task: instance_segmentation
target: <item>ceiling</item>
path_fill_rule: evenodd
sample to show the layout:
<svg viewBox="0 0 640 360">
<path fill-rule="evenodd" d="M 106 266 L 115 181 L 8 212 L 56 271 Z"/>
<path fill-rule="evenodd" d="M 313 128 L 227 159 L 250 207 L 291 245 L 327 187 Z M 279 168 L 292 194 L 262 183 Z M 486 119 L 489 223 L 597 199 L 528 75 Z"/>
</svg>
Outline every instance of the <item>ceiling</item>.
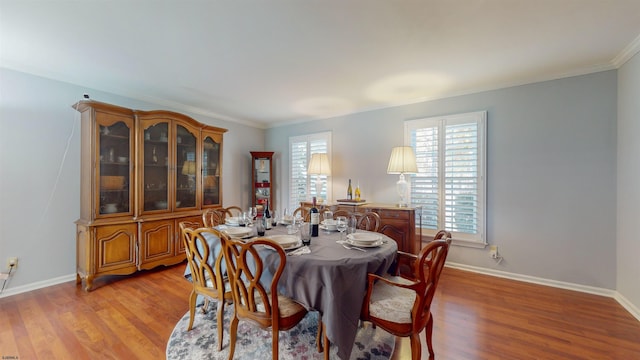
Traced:
<svg viewBox="0 0 640 360">
<path fill-rule="evenodd" d="M 0 0 L 0 66 L 185 111 L 264 128 L 295 122 L 328 117 L 617 68 L 640 50 L 640 0 L 630 0 L 235 0 L 184 1 L 161 0 Z"/>
</svg>

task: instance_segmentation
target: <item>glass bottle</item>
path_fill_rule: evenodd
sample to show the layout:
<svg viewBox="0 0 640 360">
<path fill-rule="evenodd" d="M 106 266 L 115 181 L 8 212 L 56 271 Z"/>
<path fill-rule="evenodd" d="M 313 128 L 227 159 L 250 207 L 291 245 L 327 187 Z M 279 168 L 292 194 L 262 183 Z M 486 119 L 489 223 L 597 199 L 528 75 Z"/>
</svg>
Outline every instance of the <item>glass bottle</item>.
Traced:
<svg viewBox="0 0 640 360">
<path fill-rule="evenodd" d="M 157 164 L 158 160 L 156 153 L 156 149 L 155 145 L 152 149 L 152 162 L 153 164 Z"/>
<path fill-rule="evenodd" d="M 317 207 L 316 206 L 316 197 L 313 197 L 312 206 L 310 210 L 311 235 L 313 237 L 317 237 L 319 234 L 319 211 Z"/>
<path fill-rule="evenodd" d="M 269 208 L 269 202 L 270 201 L 266 200 L 265 205 L 264 216 L 265 224 L 265 228 L 266 230 L 270 230 L 272 228 L 271 215 Z"/>
<path fill-rule="evenodd" d="M 352 199 L 353 195 L 352 190 L 351 179 L 349 179 L 349 182 L 347 192 L 347 199 L 350 200 Z"/>
<path fill-rule="evenodd" d="M 356 186 L 355 193 L 355 201 L 360 201 L 361 195 L 359 184 L 359 180 Z"/>
</svg>

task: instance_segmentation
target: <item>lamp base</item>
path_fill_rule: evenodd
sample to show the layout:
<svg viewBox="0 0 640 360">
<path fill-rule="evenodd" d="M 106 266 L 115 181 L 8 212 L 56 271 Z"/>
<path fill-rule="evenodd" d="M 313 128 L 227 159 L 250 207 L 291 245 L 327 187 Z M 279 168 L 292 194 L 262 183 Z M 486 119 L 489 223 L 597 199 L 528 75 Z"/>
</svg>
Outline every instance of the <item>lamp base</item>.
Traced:
<svg viewBox="0 0 640 360">
<path fill-rule="evenodd" d="M 408 206 L 408 204 L 404 203 L 398 203 L 396 206 L 400 208 L 407 208 Z"/>
<path fill-rule="evenodd" d="M 399 204 L 398 202 L 397 207 L 403 208 L 404 207 L 408 207 L 408 204 L 404 201 L 407 197 L 408 189 L 408 184 L 405 179 L 404 174 L 401 173 L 399 176 L 399 179 L 396 184 L 396 189 L 400 199 Z"/>
</svg>

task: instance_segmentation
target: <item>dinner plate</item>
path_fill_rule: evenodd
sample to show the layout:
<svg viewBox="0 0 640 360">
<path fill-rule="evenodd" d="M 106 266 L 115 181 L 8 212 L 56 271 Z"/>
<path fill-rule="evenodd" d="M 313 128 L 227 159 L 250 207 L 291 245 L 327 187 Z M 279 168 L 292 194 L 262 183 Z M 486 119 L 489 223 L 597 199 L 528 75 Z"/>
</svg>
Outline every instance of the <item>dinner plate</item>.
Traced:
<svg viewBox="0 0 640 360">
<path fill-rule="evenodd" d="M 337 225 L 335 222 L 335 220 L 332 224 L 328 224 L 324 222 L 326 221 L 322 221 L 320 225 L 320 228 L 324 230 L 333 231 L 337 231 Z"/>
<path fill-rule="evenodd" d="M 233 226 L 238 226 L 239 224 L 240 218 L 238 217 L 228 217 L 225 219 L 225 223 L 228 225 Z"/>
<path fill-rule="evenodd" d="M 380 235 L 373 233 L 353 233 L 347 235 L 347 239 L 351 240 L 352 242 L 360 244 L 364 244 L 364 245 L 379 241 L 381 239 Z"/>
<path fill-rule="evenodd" d="M 280 245 L 283 249 L 288 250 L 292 249 L 292 248 L 300 243 L 300 239 L 296 236 L 290 235 L 274 235 L 266 237 L 271 240 L 272 240 Z"/>
<path fill-rule="evenodd" d="M 229 227 L 223 230 L 223 231 L 231 237 L 240 237 L 240 238 L 251 234 L 253 230 L 251 229 L 253 228 L 239 227 Z"/>
<path fill-rule="evenodd" d="M 374 242 L 363 243 L 354 241 L 348 238 L 345 242 L 349 245 L 357 247 L 364 248 L 378 247 L 383 244 L 384 244 L 384 241 L 380 239 Z"/>
<path fill-rule="evenodd" d="M 319 228 L 323 230 L 332 231 L 337 231 L 337 229 L 335 225 L 331 226 L 327 226 L 322 224 L 318 226 L 320 227 Z"/>
<path fill-rule="evenodd" d="M 289 225 L 293 224 L 293 219 L 289 220 L 285 219 L 283 219 L 278 222 L 278 223 L 282 225 Z"/>
</svg>

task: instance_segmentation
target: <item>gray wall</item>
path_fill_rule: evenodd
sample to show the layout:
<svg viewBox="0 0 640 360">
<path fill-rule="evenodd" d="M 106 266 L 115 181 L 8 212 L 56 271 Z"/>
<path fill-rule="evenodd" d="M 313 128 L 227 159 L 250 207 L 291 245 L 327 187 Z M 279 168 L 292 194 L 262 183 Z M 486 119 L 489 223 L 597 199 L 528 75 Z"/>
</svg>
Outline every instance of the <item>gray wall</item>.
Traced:
<svg viewBox="0 0 640 360">
<path fill-rule="evenodd" d="M 638 223 L 640 219 L 640 95 L 640 53 L 636 55 L 618 70 L 618 153 L 617 186 L 618 192 L 617 201 L 617 289 L 619 293 L 640 309 L 640 236 L 638 232 Z"/>
<path fill-rule="evenodd" d="M 637 56 L 618 71 L 610 71 L 356 114 L 324 120 L 277 127 L 266 131 L 193 114 L 187 114 L 204 123 L 229 129 L 225 135 L 223 184 L 225 205 L 248 205 L 249 187 L 249 150 L 275 150 L 277 203 L 285 203 L 288 185 L 288 136 L 329 130 L 333 132 L 333 199 L 344 196 L 348 177 L 360 181 L 364 199 L 391 204 L 396 201 L 394 186 L 397 176 L 385 174 L 391 148 L 403 143 L 403 120 L 481 110 L 488 110 L 488 242 L 497 245 L 505 259 L 499 265 L 489 258 L 487 249 L 453 247 L 450 261 L 468 265 L 607 289 L 616 289 L 640 308 L 639 269 L 637 259 L 640 252 L 635 227 L 640 211 L 637 184 L 640 179 L 637 156 L 640 150 L 638 131 L 639 60 Z M 71 106 L 86 92 L 97 100 L 138 109 L 159 109 L 159 106 L 0 68 L 0 256 L 0 265 L 10 256 L 18 256 L 21 264 L 7 288 L 27 287 L 71 277 L 75 270 L 75 222 L 79 213 L 79 118 Z M 617 111 L 620 111 L 620 126 L 616 128 Z M 618 228 L 618 250 L 616 254 L 616 224 Z"/>
<path fill-rule="evenodd" d="M 19 286 L 37 286 L 38 282 L 43 282 L 62 277 L 68 277 L 75 272 L 75 222 L 79 218 L 80 148 L 79 114 L 70 106 L 82 98 L 83 93 L 88 93 L 96 100 L 141 110 L 159 109 L 174 110 L 98 91 L 0 68 L 0 169 L 0 266 L 4 267 L 9 256 L 19 257 L 18 269 L 7 285 L 5 292 Z M 249 206 L 250 150 L 262 150 L 264 146 L 264 130 L 183 112 L 203 123 L 228 129 L 224 136 L 223 159 L 223 204 Z"/>
<path fill-rule="evenodd" d="M 403 143 L 403 122 L 409 119 L 482 110 L 488 110 L 488 147 L 487 228 L 488 242 L 497 245 L 505 260 L 498 264 L 490 258 L 487 250 L 455 246 L 450 253 L 450 261 L 468 265 L 607 289 L 616 289 L 616 204 L 616 70 L 593 74 L 367 112 L 324 120 L 267 129 L 265 146 L 284 155 L 278 176 L 280 188 L 288 187 L 287 152 L 289 136 L 322 131 L 333 131 L 333 154 L 332 165 L 333 199 L 346 195 L 347 178 L 359 179 L 364 198 L 369 201 L 394 203 L 396 199 L 394 187 L 398 175 L 386 175 L 386 169 L 391 149 Z M 280 192 L 280 202 L 287 201 L 285 192 Z"/>
</svg>

